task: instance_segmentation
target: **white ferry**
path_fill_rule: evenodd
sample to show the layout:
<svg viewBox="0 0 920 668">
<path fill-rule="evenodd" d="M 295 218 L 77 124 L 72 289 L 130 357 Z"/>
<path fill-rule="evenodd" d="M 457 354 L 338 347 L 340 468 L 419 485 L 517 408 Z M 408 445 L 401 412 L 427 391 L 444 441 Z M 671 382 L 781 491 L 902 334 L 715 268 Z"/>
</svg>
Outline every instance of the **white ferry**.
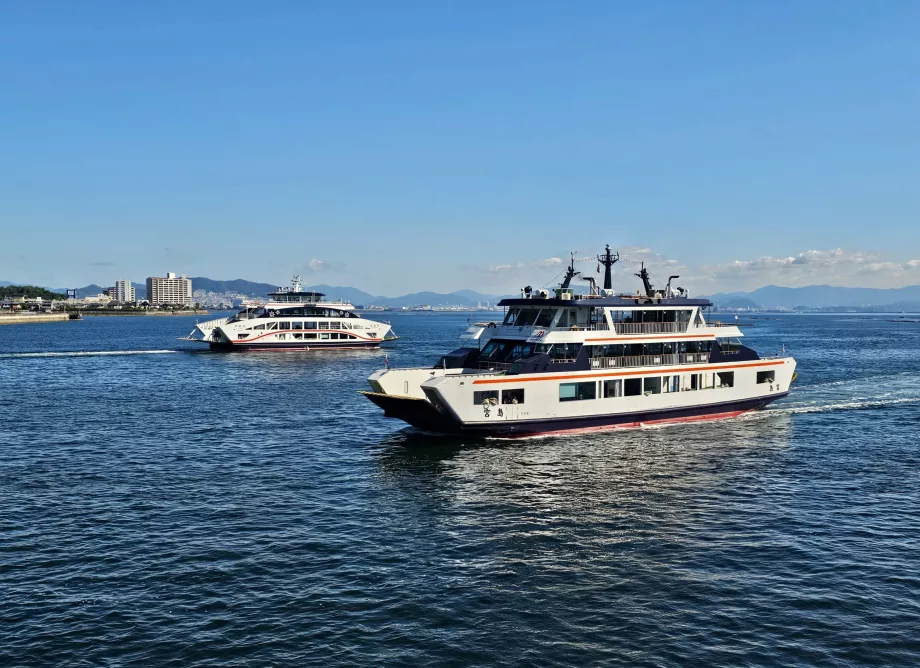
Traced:
<svg viewBox="0 0 920 668">
<path fill-rule="evenodd" d="M 362 318 L 350 303 L 343 301 L 325 301 L 322 293 L 302 289 L 300 276 L 294 276 L 291 288 L 281 288 L 269 294 L 269 301 L 262 306 L 244 302 L 244 309 L 234 316 L 212 320 L 197 324 L 194 330 L 183 340 L 209 344 L 212 349 L 231 350 L 310 350 L 375 348 L 385 341 L 397 339 L 390 324 Z"/>
<path fill-rule="evenodd" d="M 683 288 L 671 289 L 672 275 L 663 291 L 654 290 L 645 266 L 637 276 L 643 280 L 644 292 L 617 296 L 611 289 L 610 268 L 620 257 L 611 255 L 609 248 L 597 259 L 607 267 L 603 291 L 593 286 L 589 294 L 576 294 L 569 286 L 576 273 L 573 260 L 560 287 L 552 291 L 523 289 L 520 298 L 504 299 L 499 305 L 508 308 L 503 322 L 476 325 L 468 330 L 467 339 L 477 342 L 444 355 L 433 368 L 383 369 L 369 376 L 372 391 L 362 393 L 391 416 L 427 432 L 509 437 L 619 428 L 736 416 L 760 408 L 788 394 L 795 375 L 796 360 L 788 356 L 764 357 L 739 342 L 743 334 L 736 325 L 707 321 L 704 310 L 712 304 L 706 299 L 691 299 Z"/>
</svg>

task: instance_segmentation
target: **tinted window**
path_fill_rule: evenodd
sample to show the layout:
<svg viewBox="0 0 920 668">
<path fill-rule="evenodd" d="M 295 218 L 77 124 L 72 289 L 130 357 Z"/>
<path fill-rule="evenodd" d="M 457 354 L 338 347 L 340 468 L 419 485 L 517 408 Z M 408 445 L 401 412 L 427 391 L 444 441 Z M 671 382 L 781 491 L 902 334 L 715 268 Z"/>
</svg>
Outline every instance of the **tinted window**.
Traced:
<svg viewBox="0 0 920 668">
<path fill-rule="evenodd" d="M 501 404 L 524 404 L 524 388 L 518 388 L 514 389 L 503 390 L 501 393 Z"/>
<path fill-rule="evenodd" d="M 474 405 L 481 405 L 485 402 L 492 404 L 497 404 L 499 397 L 499 391 L 475 391 L 473 394 L 473 401 Z"/>
</svg>

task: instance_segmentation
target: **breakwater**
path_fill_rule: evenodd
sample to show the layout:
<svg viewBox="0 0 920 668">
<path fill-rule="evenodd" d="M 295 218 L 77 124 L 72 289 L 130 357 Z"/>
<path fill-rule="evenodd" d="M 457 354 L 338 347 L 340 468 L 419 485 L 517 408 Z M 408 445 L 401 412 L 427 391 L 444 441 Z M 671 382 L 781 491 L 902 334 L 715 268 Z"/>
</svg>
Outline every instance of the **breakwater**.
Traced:
<svg viewBox="0 0 920 668">
<path fill-rule="evenodd" d="M 68 320 L 69 316 L 66 312 L 48 313 L 15 312 L 17 313 L 6 313 L 0 314 L 0 325 L 7 324 L 24 324 L 45 322 L 64 321 Z"/>
</svg>

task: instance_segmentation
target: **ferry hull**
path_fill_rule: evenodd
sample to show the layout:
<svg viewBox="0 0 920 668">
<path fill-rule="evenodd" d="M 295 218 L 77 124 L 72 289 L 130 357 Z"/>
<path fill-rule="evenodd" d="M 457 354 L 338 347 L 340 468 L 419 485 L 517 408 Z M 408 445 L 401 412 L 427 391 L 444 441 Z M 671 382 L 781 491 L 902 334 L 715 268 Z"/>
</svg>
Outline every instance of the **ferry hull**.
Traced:
<svg viewBox="0 0 920 668">
<path fill-rule="evenodd" d="M 340 350 L 369 349 L 379 348 L 382 341 L 365 341 L 363 342 L 339 342 L 332 344 L 319 344 L 315 343 L 307 344 L 300 342 L 252 344 L 224 342 L 209 342 L 211 350 L 225 352 L 242 352 L 251 351 L 255 352 L 274 351 L 305 351 Z"/>
<path fill-rule="evenodd" d="M 485 424 L 465 424 L 446 414 L 425 399 L 390 395 L 371 392 L 361 392 L 370 400 L 384 410 L 385 416 L 400 419 L 421 430 L 434 433 L 454 435 L 462 434 L 483 437 L 529 437 L 543 435 L 588 432 L 705 420 L 729 418 L 763 408 L 773 401 L 786 396 L 788 392 L 773 395 L 719 403 L 650 411 L 576 417 L 492 422 Z"/>
</svg>

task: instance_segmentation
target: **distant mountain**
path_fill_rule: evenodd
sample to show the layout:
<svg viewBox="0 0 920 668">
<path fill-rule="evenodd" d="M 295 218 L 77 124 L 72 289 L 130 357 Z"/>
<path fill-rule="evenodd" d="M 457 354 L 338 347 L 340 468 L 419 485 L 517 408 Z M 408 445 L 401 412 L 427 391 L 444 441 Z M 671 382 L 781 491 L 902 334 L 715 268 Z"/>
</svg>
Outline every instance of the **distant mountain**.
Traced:
<svg viewBox="0 0 920 668">
<path fill-rule="evenodd" d="M 821 285 L 793 288 L 770 285 L 750 292 L 717 293 L 709 297 L 716 305 L 729 307 L 729 300 L 746 299 L 766 308 L 794 308 L 798 306 L 809 308 L 819 308 L 832 306 L 853 307 L 880 306 L 894 305 L 900 302 L 910 303 L 920 301 L 920 285 L 892 289 L 854 288 Z"/>
<path fill-rule="evenodd" d="M 269 292 L 276 290 L 280 286 L 272 284 L 252 282 L 243 279 L 223 280 L 215 280 L 203 277 L 191 277 L 192 285 L 193 290 L 202 290 L 220 293 L 235 292 L 252 297 L 263 297 Z"/>
</svg>

